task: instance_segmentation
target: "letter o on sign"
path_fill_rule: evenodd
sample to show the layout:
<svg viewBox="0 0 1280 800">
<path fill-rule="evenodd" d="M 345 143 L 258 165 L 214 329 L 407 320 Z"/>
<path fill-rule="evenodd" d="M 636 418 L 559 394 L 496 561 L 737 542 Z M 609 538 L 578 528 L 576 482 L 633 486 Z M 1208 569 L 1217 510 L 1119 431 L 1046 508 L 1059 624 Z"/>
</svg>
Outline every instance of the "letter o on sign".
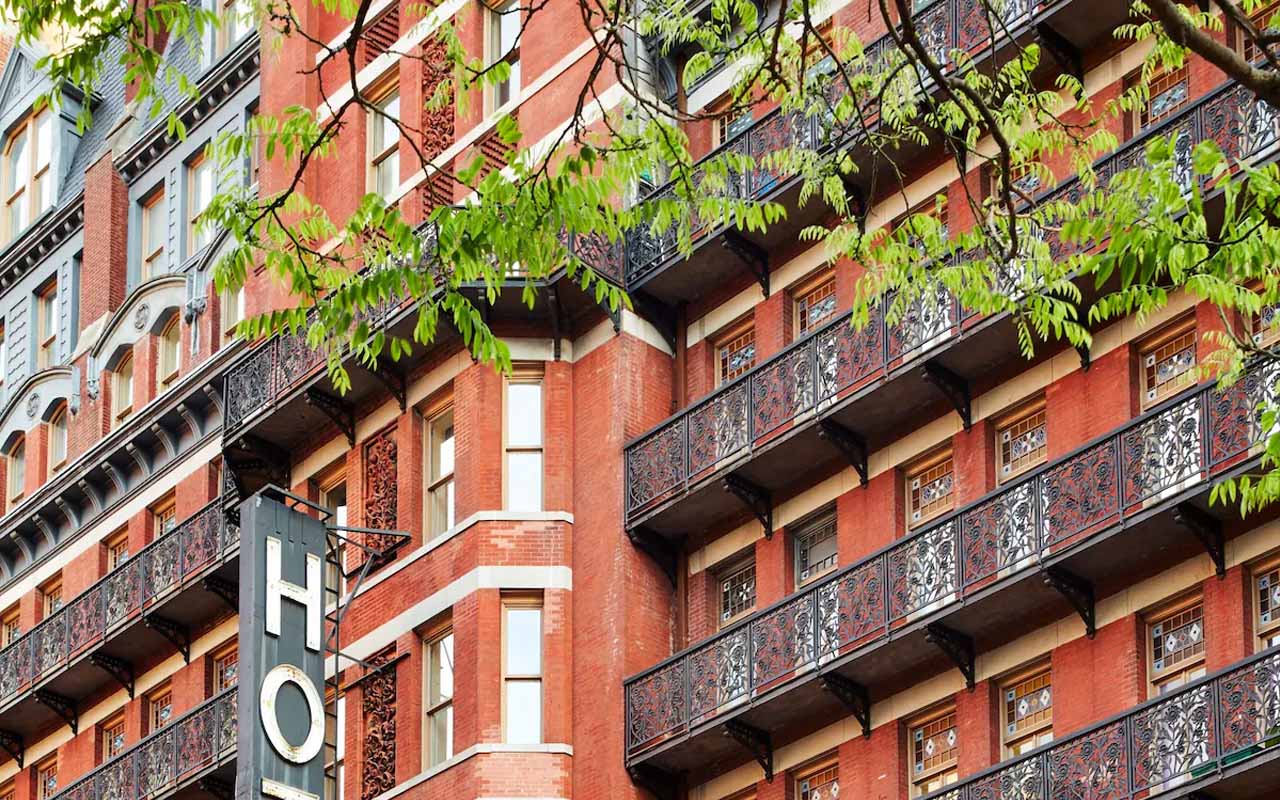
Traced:
<svg viewBox="0 0 1280 800">
<path fill-rule="evenodd" d="M 261 716 L 267 737 L 275 750 L 285 759 L 296 764 L 303 764 L 310 761 L 318 755 L 322 746 L 325 730 L 323 714 L 323 702 L 313 682 L 302 670 L 292 664 L 279 664 L 269 671 L 263 681 L 260 697 Z M 279 690 L 287 683 L 292 683 L 303 693 L 308 709 L 309 726 L 307 735 L 302 744 L 295 746 L 288 741 L 281 730 L 277 714 L 277 701 Z"/>
</svg>

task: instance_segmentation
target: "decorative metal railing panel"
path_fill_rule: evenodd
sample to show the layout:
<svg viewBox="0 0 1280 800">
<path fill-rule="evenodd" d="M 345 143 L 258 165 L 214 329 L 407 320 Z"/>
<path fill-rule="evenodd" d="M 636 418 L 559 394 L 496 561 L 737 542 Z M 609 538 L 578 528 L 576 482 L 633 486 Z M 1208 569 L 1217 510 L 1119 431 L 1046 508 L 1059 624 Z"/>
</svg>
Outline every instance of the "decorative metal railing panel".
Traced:
<svg viewBox="0 0 1280 800">
<path fill-rule="evenodd" d="M 6 703 L 109 637 L 116 627 L 149 608 L 236 549 L 239 544 L 239 528 L 227 520 L 219 501 L 215 500 L 137 553 L 11 644 L 0 650 L 0 705 Z"/>
<path fill-rule="evenodd" d="M 237 742 L 237 690 L 232 686 L 99 767 L 87 776 L 53 796 L 53 800 L 156 800 L 197 778 L 203 773 L 234 755 Z"/>
<path fill-rule="evenodd" d="M 1280 648 L 1274 648 L 1168 695 L 1154 699 L 1121 716 L 994 767 L 958 785 L 928 796 L 932 800 L 1057 800 L 1068 798 L 1106 798 L 1110 800 L 1128 800 L 1174 789 L 1272 752 L 1280 742 Z"/>
<path fill-rule="evenodd" d="M 880 308 L 862 330 L 852 330 L 850 315 L 844 315 L 756 367 L 754 371 L 721 388 L 691 408 L 674 416 L 626 448 L 626 481 L 627 517 L 632 518 L 651 506 L 684 491 L 720 460 L 747 454 L 757 439 L 784 426 L 815 407 L 824 407 L 850 388 L 930 352 L 953 346 L 966 323 L 975 316 L 959 306 L 949 294 L 940 290 L 937 295 L 916 298 L 893 325 L 886 325 Z M 1175 148 L 1180 165 L 1177 172 L 1191 180 L 1191 142 L 1214 139 L 1231 158 L 1256 157 L 1280 145 L 1280 112 L 1261 110 L 1246 90 L 1225 86 L 1097 164 L 1097 169 L 1103 180 L 1139 162 L 1150 136 L 1178 132 L 1188 146 Z M 1146 459 L 1154 466 L 1163 458 L 1170 469 L 1189 466 L 1194 470 L 1206 454 L 1195 448 L 1196 432 L 1187 428 L 1183 440 L 1166 442 L 1175 449 L 1160 453 L 1123 451 L 1126 459 Z M 1080 197 L 1080 184 L 1073 179 L 1045 196 L 1045 201 Z M 714 414 L 714 427 L 708 423 L 708 407 L 731 405 L 735 412 Z M 1124 494 L 1126 504 L 1145 492 L 1140 485 L 1127 485 Z M 1050 250 L 1061 256 L 1069 249 L 1054 237 L 1048 238 Z M 1090 508 L 1058 509 L 1058 514 L 1087 514 Z"/>
<path fill-rule="evenodd" d="M 951 605 L 997 581 L 1036 569 L 1044 557 L 1085 541 L 1139 513 L 1207 482 L 1250 457 L 1250 447 L 1261 436 L 1259 405 L 1272 397 L 1280 369 L 1255 367 L 1230 388 L 1203 385 L 1143 415 L 1113 433 L 1032 472 L 874 554 L 755 614 L 625 683 L 629 756 L 655 745 L 830 660 L 881 642 L 892 631 Z M 1171 735 L 1168 718 L 1152 720 L 1152 737 Z M 1135 762 L 1135 768 L 1158 777 L 1167 764 Z"/>
</svg>

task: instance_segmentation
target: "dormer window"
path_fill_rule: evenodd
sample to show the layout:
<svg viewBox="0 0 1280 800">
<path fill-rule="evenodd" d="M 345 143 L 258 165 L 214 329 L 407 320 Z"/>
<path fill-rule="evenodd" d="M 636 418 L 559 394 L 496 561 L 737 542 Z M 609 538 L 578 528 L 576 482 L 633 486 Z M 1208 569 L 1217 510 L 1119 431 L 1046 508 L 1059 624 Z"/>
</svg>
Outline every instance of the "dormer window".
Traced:
<svg viewBox="0 0 1280 800">
<path fill-rule="evenodd" d="M 4 151 L 3 179 L 5 208 L 4 221 L 4 241 L 10 241 L 23 232 L 32 220 L 53 204 L 54 196 L 51 165 L 52 161 L 54 132 L 51 112 L 47 109 L 28 117 L 10 133 Z"/>
<path fill-rule="evenodd" d="M 217 0 L 217 6 L 220 23 L 215 34 L 214 51 L 215 60 L 221 59 L 245 36 L 249 33 L 253 26 L 252 13 L 252 5 L 244 0 Z"/>
<path fill-rule="evenodd" d="M 210 203 L 215 191 L 215 164 L 211 159 L 205 158 L 202 154 L 189 163 L 187 170 L 188 188 L 188 217 L 187 240 L 189 246 L 187 256 L 193 255 L 203 249 L 211 240 L 212 232 L 207 226 L 203 227 L 199 225 L 200 218 Z"/>
<path fill-rule="evenodd" d="M 141 210 L 142 248 L 139 275 L 140 281 L 145 281 L 161 272 L 165 250 L 165 201 L 163 185 L 154 190 L 141 201 Z"/>
</svg>

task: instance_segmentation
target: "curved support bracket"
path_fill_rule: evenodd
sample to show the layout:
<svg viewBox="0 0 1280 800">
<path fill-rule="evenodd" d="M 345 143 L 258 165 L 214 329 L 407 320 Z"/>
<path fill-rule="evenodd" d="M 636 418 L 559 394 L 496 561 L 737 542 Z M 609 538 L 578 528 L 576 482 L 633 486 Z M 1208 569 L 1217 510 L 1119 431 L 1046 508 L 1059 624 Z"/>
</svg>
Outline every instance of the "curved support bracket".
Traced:
<svg viewBox="0 0 1280 800">
<path fill-rule="evenodd" d="M 1091 349 L 1086 345 L 1082 344 L 1075 347 L 1079 356 L 1080 364 L 1082 370 L 1087 372 L 1091 365 Z"/>
<path fill-rule="evenodd" d="M 818 437 L 829 442 L 838 449 L 851 466 L 857 472 L 862 487 L 866 487 L 869 481 L 868 462 L 868 448 L 865 440 L 847 428 L 831 419 L 819 420 L 818 427 Z"/>
<path fill-rule="evenodd" d="M 67 521 L 68 524 L 72 530 L 79 529 L 81 522 L 77 506 L 62 496 L 55 498 L 55 502 Z"/>
<path fill-rule="evenodd" d="M 85 479 L 81 479 L 76 483 L 84 495 L 89 498 L 95 512 L 101 512 L 104 506 L 104 498 L 100 489 L 94 484 Z"/>
<path fill-rule="evenodd" d="M 971 394 L 969 384 L 965 379 L 936 361 L 929 361 L 924 366 L 924 379 L 935 386 L 952 405 L 960 416 L 965 430 L 970 430 L 972 425 L 971 408 Z"/>
<path fill-rule="evenodd" d="M 860 723 L 864 739 L 871 736 L 871 704 L 868 691 L 863 685 L 853 681 L 837 673 L 828 673 L 820 676 L 823 689 L 830 692 L 842 702 L 854 718 Z"/>
<path fill-rule="evenodd" d="M 355 447 L 355 431 L 354 408 L 348 403 L 334 396 L 314 388 L 306 390 L 305 397 L 306 403 L 318 410 L 332 421 L 346 437 L 350 446 Z"/>
<path fill-rule="evenodd" d="M 773 534 L 772 507 L 771 496 L 769 492 L 751 481 L 733 474 L 729 474 L 723 477 L 723 487 L 725 491 L 731 493 L 740 500 L 762 525 L 766 539 L 771 539 Z"/>
<path fill-rule="evenodd" d="M 74 701 L 60 694 L 44 689 L 34 691 L 34 699 L 39 703 L 47 707 L 60 717 L 70 727 L 73 734 L 78 734 L 78 713 Z"/>
<path fill-rule="evenodd" d="M 149 453 L 130 442 L 125 445 L 126 451 L 137 465 L 145 478 L 150 477 L 154 471 L 154 466 L 153 461 Z"/>
<path fill-rule="evenodd" d="M 406 378 L 402 371 L 385 363 L 380 358 L 378 362 L 370 372 L 392 395 L 397 401 L 401 412 L 406 410 L 407 393 Z"/>
<path fill-rule="evenodd" d="M 926 640 L 937 647 L 959 668 L 966 680 L 966 686 L 971 692 L 975 686 L 975 667 L 976 657 L 973 639 L 968 635 L 940 623 L 930 623 L 926 629 Z"/>
<path fill-rule="evenodd" d="M 186 403 L 179 403 L 176 407 L 179 413 L 187 424 L 193 435 L 197 438 L 203 437 L 205 430 L 205 419 Z"/>
<path fill-rule="evenodd" d="M 761 287 L 763 295 L 767 299 L 770 295 L 769 257 L 767 251 L 750 241 L 736 231 L 730 229 L 723 232 L 723 247 L 739 259 L 751 272 Z"/>
<path fill-rule="evenodd" d="M 20 770 L 24 767 L 24 742 L 22 737 L 18 734 L 7 731 L 0 730 L 0 747 L 14 759 Z"/>
<path fill-rule="evenodd" d="M 169 430 L 157 422 L 149 426 L 152 433 L 164 448 L 170 459 L 176 458 L 179 451 L 177 440 Z"/>
<path fill-rule="evenodd" d="M 658 800 L 678 800 L 680 792 L 676 777 L 659 768 L 651 765 L 641 764 L 628 767 L 628 775 L 634 784 L 648 791 Z"/>
<path fill-rule="evenodd" d="M 1080 81 L 1084 82 L 1084 73 L 1081 53 L 1074 45 L 1054 29 L 1045 23 L 1040 23 L 1035 26 L 1037 37 L 1049 54 L 1062 70 L 1070 74 Z"/>
<path fill-rule="evenodd" d="M 128 661 L 99 653 L 91 655 L 89 659 L 90 663 L 106 672 L 125 688 L 130 698 L 133 699 L 135 695 L 135 675 L 132 666 Z"/>
<path fill-rule="evenodd" d="M 770 734 L 766 731 L 747 724 L 738 720 L 729 720 L 725 726 L 724 734 L 728 737 L 733 739 L 743 746 L 761 766 L 767 782 L 773 782 L 773 751 Z"/>
<path fill-rule="evenodd" d="M 1176 523 L 1191 532 L 1200 542 L 1214 563 L 1217 576 L 1220 580 L 1225 577 L 1225 545 L 1221 522 L 1216 518 L 1197 507 L 1188 503 L 1181 503 L 1174 510 L 1173 518 Z"/>
<path fill-rule="evenodd" d="M 677 312 L 669 306 L 660 302 L 647 293 L 640 291 L 635 291 L 631 295 L 633 309 L 640 317 L 653 326 L 674 354 L 677 350 L 676 346 Z M 621 308 L 618 309 L 615 323 L 615 332 L 621 331 Z"/>
<path fill-rule="evenodd" d="M 1059 592 L 1068 602 L 1081 618 L 1085 625 L 1087 638 L 1094 639 L 1096 632 L 1095 592 L 1090 582 L 1059 566 L 1049 566 L 1044 571 L 1044 583 Z"/>
<path fill-rule="evenodd" d="M 211 776 L 207 776 L 199 780 L 198 784 L 198 788 L 204 792 L 211 795 L 219 800 L 232 800 L 234 796 L 234 786 L 227 782 Z"/>
<path fill-rule="evenodd" d="M 115 486 L 116 490 L 119 495 L 124 495 L 128 490 L 127 476 L 121 473 L 118 467 L 109 460 L 104 460 L 101 464 L 101 468 Z"/>
<path fill-rule="evenodd" d="M 647 528 L 642 526 L 626 530 L 632 544 L 653 559 L 668 577 L 673 587 L 677 587 L 678 567 L 678 557 L 676 549 L 669 541 Z"/>
<path fill-rule="evenodd" d="M 186 626 L 159 614 L 150 614 L 143 619 L 146 627 L 157 632 L 175 646 L 183 656 L 185 663 L 190 663 L 190 635 Z"/>
<path fill-rule="evenodd" d="M 208 575 L 201 581 L 204 589 L 216 595 L 225 602 L 231 611 L 238 612 L 239 584 L 238 582 L 221 578 L 215 575 Z"/>
</svg>

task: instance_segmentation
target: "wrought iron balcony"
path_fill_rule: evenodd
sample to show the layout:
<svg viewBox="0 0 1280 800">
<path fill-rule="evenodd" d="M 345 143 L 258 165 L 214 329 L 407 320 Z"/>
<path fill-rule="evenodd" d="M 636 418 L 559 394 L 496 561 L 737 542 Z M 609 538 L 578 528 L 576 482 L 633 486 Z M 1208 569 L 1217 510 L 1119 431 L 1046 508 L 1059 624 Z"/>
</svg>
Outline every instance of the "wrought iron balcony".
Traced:
<svg viewBox="0 0 1280 800">
<path fill-rule="evenodd" d="M 159 800 L 191 786 L 203 788 L 220 797 L 227 797 L 235 784 L 234 765 L 237 742 L 237 691 L 232 686 L 97 768 L 87 776 L 52 796 L 53 800 Z"/>
<path fill-rule="evenodd" d="M 1139 798 L 1174 790 L 1172 797 L 1208 797 L 1196 791 L 1213 785 L 1212 797 L 1269 797 L 1280 779 L 1280 672 L 1280 649 L 1274 647 L 1241 663 L 1141 705 L 1128 712 L 988 770 L 956 786 L 927 796 L 933 800 L 1048 800 L 1060 798 Z"/>
<path fill-rule="evenodd" d="M 697 769 L 733 756 L 720 736 L 709 735 L 731 719 L 765 730 L 791 730 L 841 709 L 815 688 L 820 684 L 885 691 L 954 662 L 971 681 L 975 647 L 991 647 L 1074 608 L 1093 629 L 1093 599 L 1207 549 L 1222 569 L 1223 534 L 1218 512 L 1204 502 L 1212 481 L 1256 463 L 1250 447 L 1262 434 L 1257 406 L 1272 393 L 1280 368 L 1256 368 L 1228 390 L 1208 385 L 1189 391 L 1098 439 L 732 626 L 625 682 L 628 762 L 672 770 Z"/>
<path fill-rule="evenodd" d="M 846 458 L 850 451 L 841 444 L 840 427 L 854 434 L 858 448 L 877 445 L 875 431 L 888 431 L 925 410 L 935 396 L 933 387 L 947 388 L 948 399 L 964 414 L 958 399 L 967 402 L 965 377 L 988 374 L 1021 360 L 1013 328 L 1005 315 L 978 319 L 946 295 L 917 302 L 896 325 L 888 325 L 877 312 L 863 330 L 852 330 L 848 314 L 820 329 L 626 445 L 626 510 L 628 526 L 643 525 L 662 535 L 675 536 L 720 522 L 741 508 L 719 491 L 714 481 L 731 471 L 767 491 L 785 488 L 783 482 L 801 472 L 835 466 L 837 450 L 817 440 L 820 433 L 828 437 Z M 1213 139 L 1232 158 L 1274 159 L 1280 139 L 1280 114 L 1239 87 L 1225 85 L 1193 105 L 1096 164 L 1101 182 L 1141 160 L 1151 136 L 1180 132 L 1175 150 L 1179 174 L 1192 181 L 1191 154 L 1196 142 Z M 1044 200 L 1079 197 L 1083 187 L 1074 178 L 1042 196 Z M 935 374 L 906 369 L 926 358 Z M 1056 256 L 1067 250 L 1056 238 L 1048 243 Z M 1082 285 L 1086 302 L 1096 289 Z"/>
<path fill-rule="evenodd" d="M 185 653 L 190 630 L 236 604 L 235 560 L 239 547 L 239 528 L 215 500 L 145 547 L 0 652 L 0 731 L 21 740 L 59 720 L 77 727 L 77 702 L 112 680 L 131 688 L 138 655 L 157 652 L 165 642 Z"/>
</svg>

